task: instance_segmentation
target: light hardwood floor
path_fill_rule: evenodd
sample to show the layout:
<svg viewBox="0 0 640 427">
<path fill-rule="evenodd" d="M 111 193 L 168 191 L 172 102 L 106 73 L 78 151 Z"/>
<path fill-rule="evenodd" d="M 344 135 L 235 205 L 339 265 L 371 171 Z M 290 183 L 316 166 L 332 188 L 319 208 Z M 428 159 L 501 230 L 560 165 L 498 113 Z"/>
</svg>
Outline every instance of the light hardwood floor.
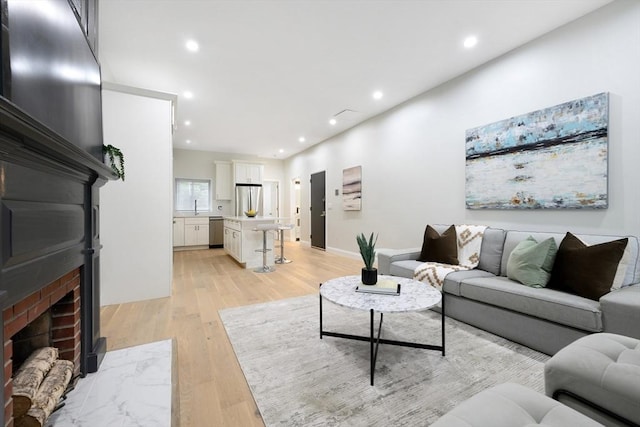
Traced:
<svg viewBox="0 0 640 427">
<path fill-rule="evenodd" d="M 101 334 L 107 338 L 108 351 L 171 338 L 176 339 L 179 394 L 179 416 L 176 420 L 180 426 L 264 426 L 217 311 L 228 308 L 317 293 L 319 283 L 335 277 L 360 273 L 361 261 L 301 246 L 297 243 L 286 243 L 285 256 L 294 261 L 288 265 L 276 265 L 276 273 L 258 274 L 242 268 L 221 249 L 174 252 L 173 292 L 172 297 L 103 307 L 101 311 Z"/>
</svg>

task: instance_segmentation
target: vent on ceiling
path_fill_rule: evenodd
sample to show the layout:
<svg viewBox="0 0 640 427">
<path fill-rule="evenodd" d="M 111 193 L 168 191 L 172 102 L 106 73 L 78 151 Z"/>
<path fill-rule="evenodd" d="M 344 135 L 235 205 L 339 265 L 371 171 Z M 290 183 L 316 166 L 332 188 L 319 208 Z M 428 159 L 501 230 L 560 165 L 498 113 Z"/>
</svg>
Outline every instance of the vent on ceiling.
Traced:
<svg viewBox="0 0 640 427">
<path fill-rule="evenodd" d="M 343 110 L 333 115 L 334 118 L 347 119 L 351 118 L 356 116 L 359 112 L 354 110 L 348 109 L 343 109 Z"/>
</svg>

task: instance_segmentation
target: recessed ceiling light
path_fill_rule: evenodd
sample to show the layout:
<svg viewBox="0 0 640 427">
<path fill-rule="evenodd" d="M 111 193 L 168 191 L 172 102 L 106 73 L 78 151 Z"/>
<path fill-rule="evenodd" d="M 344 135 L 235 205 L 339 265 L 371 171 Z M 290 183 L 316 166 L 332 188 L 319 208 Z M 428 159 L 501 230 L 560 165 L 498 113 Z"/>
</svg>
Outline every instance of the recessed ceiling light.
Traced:
<svg viewBox="0 0 640 427">
<path fill-rule="evenodd" d="M 183 123 L 187 126 L 190 126 L 191 125 L 191 121 L 190 120 L 187 120 Z"/>
<path fill-rule="evenodd" d="M 191 140 L 188 139 L 184 142 L 186 142 L 186 144 L 191 144 Z"/>
<path fill-rule="evenodd" d="M 185 91 L 183 94 L 185 98 L 189 99 L 193 98 L 193 93 L 189 91 Z"/>
<path fill-rule="evenodd" d="M 306 141 L 305 137 L 301 137 L 298 139 L 300 143 L 304 143 Z"/>
<path fill-rule="evenodd" d="M 382 98 L 383 97 L 383 93 L 380 91 L 375 91 L 372 96 L 373 96 L 373 98 L 377 100 Z"/>
<path fill-rule="evenodd" d="M 470 36 L 466 38 L 465 39 L 463 43 L 463 44 L 465 48 L 471 48 L 475 46 L 477 44 L 478 40 L 476 36 Z"/>
<path fill-rule="evenodd" d="M 334 118 L 332 118 L 329 120 L 329 124 L 331 125 L 335 125 L 337 122 L 338 121 Z"/>
<path fill-rule="evenodd" d="M 194 40 L 188 40 L 185 45 L 187 49 L 188 50 L 192 52 L 197 52 L 199 49 L 199 44 Z"/>
<path fill-rule="evenodd" d="M 285 150 L 283 149 L 279 149 L 279 153 L 284 153 Z"/>
</svg>

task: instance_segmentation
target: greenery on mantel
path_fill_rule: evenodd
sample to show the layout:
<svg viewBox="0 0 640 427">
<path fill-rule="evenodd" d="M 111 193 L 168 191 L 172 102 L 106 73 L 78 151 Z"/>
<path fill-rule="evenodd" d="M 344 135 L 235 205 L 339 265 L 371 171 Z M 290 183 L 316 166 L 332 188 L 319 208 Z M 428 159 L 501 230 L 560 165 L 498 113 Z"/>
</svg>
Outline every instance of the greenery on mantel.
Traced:
<svg viewBox="0 0 640 427">
<path fill-rule="evenodd" d="M 108 156 L 111 168 L 118 177 L 124 181 L 125 180 L 124 157 L 122 151 L 116 147 L 109 145 L 103 145 L 103 153 L 107 154 Z M 116 159 L 119 161 L 116 163 Z"/>
<path fill-rule="evenodd" d="M 362 232 L 361 234 L 356 236 L 357 241 L 363 261 L 367 270 L 372 270 L 375 257 L 375 245 L 377 241 L 377 234 L 374 241 L 374 233 L 371 234 L 368 240 Z"/>
</svg>

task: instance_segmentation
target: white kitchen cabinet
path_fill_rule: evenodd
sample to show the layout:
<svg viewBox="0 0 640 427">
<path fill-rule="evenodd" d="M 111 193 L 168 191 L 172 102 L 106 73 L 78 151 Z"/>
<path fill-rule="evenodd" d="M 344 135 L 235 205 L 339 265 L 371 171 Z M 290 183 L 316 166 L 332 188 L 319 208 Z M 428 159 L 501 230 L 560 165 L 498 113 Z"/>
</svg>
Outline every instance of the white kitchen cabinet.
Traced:
<svg viewBox="0 0 640 427">
<path fill-rule="evenodd" d="M 254 184 L 262 184 L 263 178 L 263 173 L 264 165 L 255 163 L 241 163 L 238 162 L 234 163 L 235 175 L 235 183 Z"/>
<path fill-rule="evenodd" d="M 209 245 L 209 220 L 207 216 L 202 218 L 185 218 L 184 223 L 184 246 L 192 246 Z"/>
<path fill-rule="evenodd" d="M 242 234 L 241 225 L 239 221 L 224 219 L 224 248 L 226 252 L 239 262 L 242 262 Z"/>
<path fill-rule="evenodd" d="M 235 246 L 233 241 L 234 235 L 233 236 L 234 230 L 228 227 L 224 227 L 224 232 L 223 247 L 226 253 L 230 255 L 237 260 L 237 255 L 235 252 Z"/>
<path fill-rule="evenodd" d="M 184 218 L 173 218 L 173 247 L 179 247 L 184 246 L 185 242 L 185 233 L 184 235 L 185 229 Z"/>
<path fill-rule="evenodd" d="M 262 252 L 256 252 L 256 249 L 262 249 L 263 240 L 263 236 L 262 232 L 254 231 L 256 225 L 264 223 L 274 223 L 274 219 L 269 219 L 234 217 L 229 217 L 224 219 L 224 248 L 227 253 L 246 268 L 252 268 L 261 267 L 263 264 Z M 270 232 L 267 235 L 267 247 L 272 250 L 267 252 L 267 265 L 274 265 L 273 236 Z"/>
<path fill-rule="evenodd" d="M 224 228 L 225 236 L 225 240 L 224 247 L 228 254 L 235 258 L 238 262 L 242 262 L 242 232 L 240 231 L 229 228 Z"/>
<path fill-rule="evenodd" d="M 231 200 L 233 195 L 232 176 L 232 164 L 229 162 L 215 162 L 216 171 L 215 172 L 216 180 L 215 184 L 216 188 L 216 193 L 215 200 Z"/>
</svg>

